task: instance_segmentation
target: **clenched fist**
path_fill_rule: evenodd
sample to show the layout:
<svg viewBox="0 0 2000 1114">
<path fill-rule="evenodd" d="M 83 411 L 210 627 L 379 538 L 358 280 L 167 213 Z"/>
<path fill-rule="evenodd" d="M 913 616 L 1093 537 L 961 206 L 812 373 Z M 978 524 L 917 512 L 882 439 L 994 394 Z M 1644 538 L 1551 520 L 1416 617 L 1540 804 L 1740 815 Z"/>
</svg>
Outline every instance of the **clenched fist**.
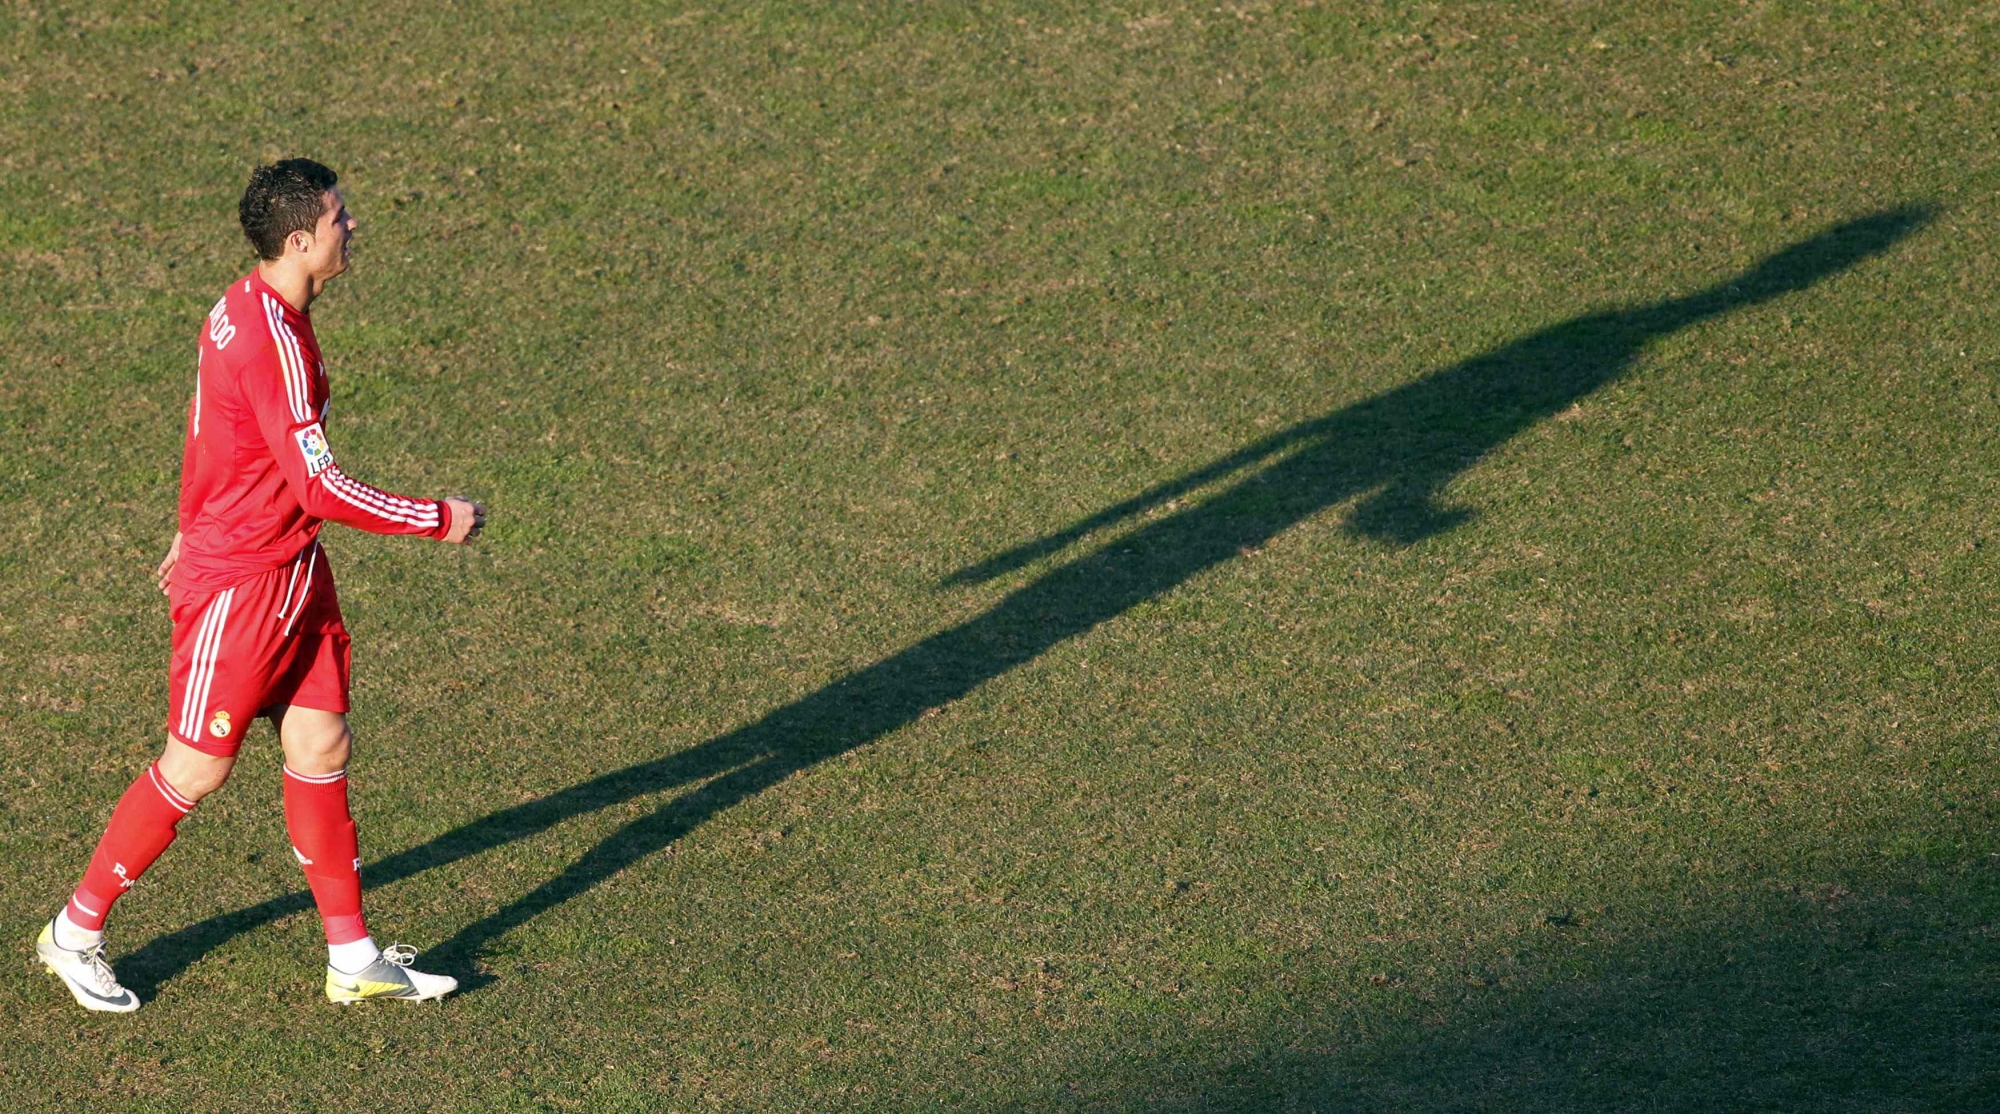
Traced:
<svg viewBox="0 0 2000 1114">
<path fill-rule="evenodd" d="M 453 544 L 463 544 L 478 536 L 485 523 L 486 507 L 463 496 L 454 496 L 443 500 L 451 515 L 451 526 L 443 541 Z"/>
</svg>

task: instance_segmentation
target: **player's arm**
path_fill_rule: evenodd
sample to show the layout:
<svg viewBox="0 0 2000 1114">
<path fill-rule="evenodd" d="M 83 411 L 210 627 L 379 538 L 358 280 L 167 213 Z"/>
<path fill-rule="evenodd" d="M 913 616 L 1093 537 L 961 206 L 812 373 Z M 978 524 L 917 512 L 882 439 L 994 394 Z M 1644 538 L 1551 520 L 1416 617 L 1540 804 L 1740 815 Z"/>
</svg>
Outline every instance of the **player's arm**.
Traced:
<svg viewBox="0 0 2000 1114">
<path fill-rule="evenodd" d="M 391 493 L 348 476 L 340 469 L 320 422 L 309 406 L 302 384 L 288 384 L 285 370 L 275 353 L 267 349 L 246 362 L 241 370 L 242 392 L 285 479 L 307 514 L 375 533 L 425 536 L 458 543 L 470 539 L 483 524 L 484 508 L 460 498 L 441 500 L 411 498 Z"/>
</svg>

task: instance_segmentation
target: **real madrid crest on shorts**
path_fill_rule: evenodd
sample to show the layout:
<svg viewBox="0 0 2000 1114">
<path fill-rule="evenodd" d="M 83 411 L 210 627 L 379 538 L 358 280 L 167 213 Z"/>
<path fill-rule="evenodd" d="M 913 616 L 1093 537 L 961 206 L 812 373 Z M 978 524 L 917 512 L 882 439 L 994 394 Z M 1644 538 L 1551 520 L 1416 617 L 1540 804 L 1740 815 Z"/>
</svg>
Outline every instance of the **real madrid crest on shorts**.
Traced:
<svg viewBox="0 0 2000 1114">
<path fill-rule="evenodd" d="M 232 727 L 230 714 L 225 710 L 218 710 L 209 724 L 209 732 L 217 738 L 225 738 L 230 734 Z"/>
</svg>

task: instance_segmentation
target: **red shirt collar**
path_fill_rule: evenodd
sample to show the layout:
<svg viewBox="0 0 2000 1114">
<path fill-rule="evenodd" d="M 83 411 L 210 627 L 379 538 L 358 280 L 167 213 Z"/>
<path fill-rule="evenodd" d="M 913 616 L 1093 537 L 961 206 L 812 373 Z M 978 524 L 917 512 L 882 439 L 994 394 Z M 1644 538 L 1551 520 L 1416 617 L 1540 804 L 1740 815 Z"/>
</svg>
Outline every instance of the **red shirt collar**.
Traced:
<svg viewBox="0 0 2000 1114">
<path fill-rule="evenodd" d="M 262 278 L 261 269 L 254 267 L 247 277 L 250 288 L 254 291 L 266 293 L 276 300 L 290 318 L 304 321 L 308 317 L 307 313 L 292 306 L 278 291 Z"/>
</svg>

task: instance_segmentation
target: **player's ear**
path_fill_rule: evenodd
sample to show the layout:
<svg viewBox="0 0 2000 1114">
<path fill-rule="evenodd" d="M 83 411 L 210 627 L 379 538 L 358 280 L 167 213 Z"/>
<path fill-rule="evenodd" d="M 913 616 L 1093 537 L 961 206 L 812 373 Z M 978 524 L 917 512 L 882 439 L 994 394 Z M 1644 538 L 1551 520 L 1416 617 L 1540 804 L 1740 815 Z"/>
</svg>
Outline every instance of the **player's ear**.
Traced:
<svg viewBox="0 0 2000 1114">
<path fill-rule="evenodd" d="M 310 251 L 312 241 L 310 235 L 303 231 L 294 230 L 286 236 L 286 247 L 288 252 L 295 251 L 302 253 Z"/>
</svg>

